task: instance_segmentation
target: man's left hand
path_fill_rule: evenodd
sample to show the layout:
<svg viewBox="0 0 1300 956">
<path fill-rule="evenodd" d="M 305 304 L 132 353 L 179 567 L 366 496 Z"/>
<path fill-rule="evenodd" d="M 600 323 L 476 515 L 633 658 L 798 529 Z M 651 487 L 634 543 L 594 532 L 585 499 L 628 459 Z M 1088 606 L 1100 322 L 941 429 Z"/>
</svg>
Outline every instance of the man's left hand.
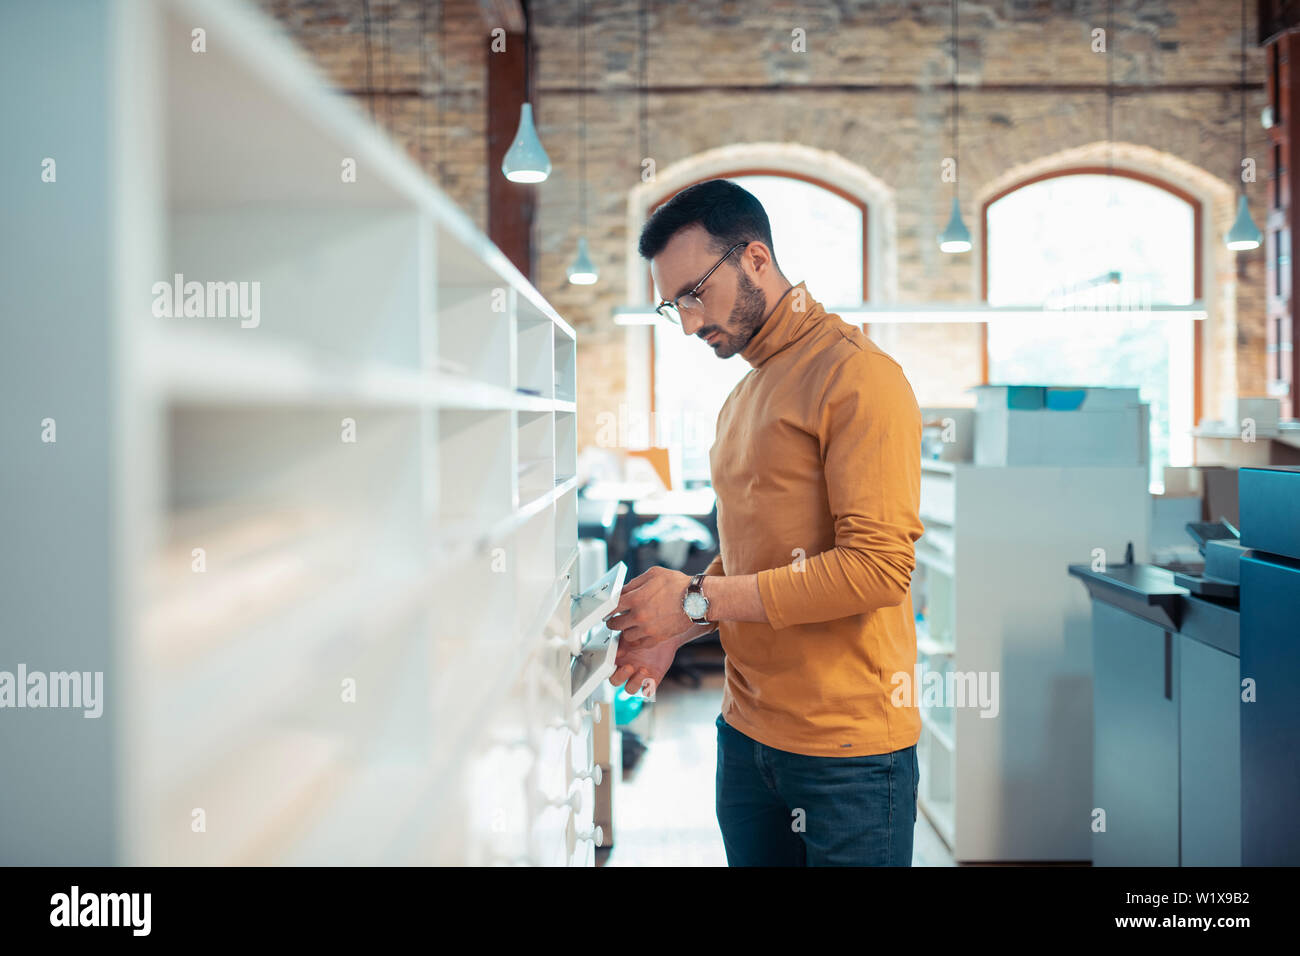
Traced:
<svg viewBox="0 0 1300 956">
<path fill-rule="evenodd" d="M 662 567 L 653 567 L 626 584 L 622 591 L 618 605 L 604 621 L 611 630 L 621 631 L 620 641 L 646 648 L 670 641 L 696 626 L 686 614 L 682 604 L 691 577 L 681 572 Z"/>
</svg>

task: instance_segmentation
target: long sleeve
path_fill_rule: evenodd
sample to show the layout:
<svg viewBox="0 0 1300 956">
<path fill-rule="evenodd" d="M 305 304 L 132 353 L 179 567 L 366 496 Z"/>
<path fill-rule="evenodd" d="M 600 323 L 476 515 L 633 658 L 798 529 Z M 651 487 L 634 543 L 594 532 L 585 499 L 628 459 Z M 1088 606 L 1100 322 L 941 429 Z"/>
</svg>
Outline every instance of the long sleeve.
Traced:
<svg viewBox="0 0 1300 956">
<path fill-rule="evenodd" d="M 906 597 L 915 563 L 914 543 L 924 531 L 919 515 L 921 416 L 915 397 L 900 367 L 884 353 L 863 350 L 841 364 L 829 378 L 822 400 L 818 429 L 829 507 L 834 524 L 835 547 L 800 562 L 758 572 L 760 597 L 772 628 L 838 619 L 900 604 Z"/>
</svg>

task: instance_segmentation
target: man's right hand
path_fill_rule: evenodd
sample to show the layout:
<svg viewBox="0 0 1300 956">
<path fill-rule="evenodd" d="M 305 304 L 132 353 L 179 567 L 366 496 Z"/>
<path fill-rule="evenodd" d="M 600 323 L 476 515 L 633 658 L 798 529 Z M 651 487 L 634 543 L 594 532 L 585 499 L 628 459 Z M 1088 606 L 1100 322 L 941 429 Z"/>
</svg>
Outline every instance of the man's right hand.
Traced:
<svg viewBox="0 0 1300 956">
<path fill-rule="evenodd" d="M 616 669 L 609 679 L 612 685 L 624 688 L 628 694 L 636 694 L 644 689 L 650 694 L 654 693 L 673 661 L 677 650 L 683 645 L 716 629 L 712 626 L 695 626 L 672 639 L 646 648 L 639 645 L 625 644 L 620 641 L 615 658 Z M 652 682 L 648 688 L 643 686 L 647 680 Z"/>
</svg>

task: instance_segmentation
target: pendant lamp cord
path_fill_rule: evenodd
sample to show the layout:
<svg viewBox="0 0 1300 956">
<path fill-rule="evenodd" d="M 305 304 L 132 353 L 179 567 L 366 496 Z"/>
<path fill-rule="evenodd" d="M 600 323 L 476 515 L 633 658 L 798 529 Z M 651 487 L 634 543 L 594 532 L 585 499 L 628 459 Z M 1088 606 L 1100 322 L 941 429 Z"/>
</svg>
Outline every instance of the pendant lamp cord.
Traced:
<svg viewBox="0 0 1300 956">
<path fill-rule="evenodd" d="M 371 39 L 370 7 L 369 0 L 362 0 L 363 26 L 365 54 L 366 87 L 368 98 L 368 103 L 372 121 L 376 121 L 375 111 Z"/>
<path fill-rule="evenodd" d="M 440 185 L 445 181 L 444 164 L 445 152 L 446 103 L 444 94 L 446 89 L 444 4 L 443 0 L 438 0 L 435 15 L 435 33 L 437 37 L 437 46 L 434 57 L 437 67 L 435 87 L 435 117 L 437 133 L 434 145 L 434 157 L 437 169 L 437 180 Z"/>
<path fill-rule="evenodd" d="M 527 3 L 523 5 L 523 10 L 525 27 L 524 36 L 525 53 L 524 57 L 525 75 L 525 102 L 533 104 L 532 75 L 533 70 L 532 57 L 532 44 L 531 20 Z"/>
<path fill-rule="evenodd" d="M 580 0 L 579 7 L 580 22 L 579 39 L 579 57 L 580 73 L 579 106 L 580 143 L 579 160 L 580 218 L 584 235 L 587 225 L 586 166 L 586 140 L 587 132 L 585 102 L 585 85 L 586 81 L 585 62 L 586 5 L 584 0 Z"/>
<path fill-rule="evenodd" d="M 1113 77 L 1113 66 L 1115 37 L 1113 23 L 1113 0 L 1108 0 L 1106 36 L 1107 86 L 1107 137 L 1108 151 L 1107 174 L 1110 178 L 1113 173 L 1114 114 Z M 1110 188 L 1113 190 L 1113 181 Z"/>
<path fill-rule="evenodd" d="M 639 64 L 641 95 L 639 105 L 639 120 L 640 154 L 637 161 L 638 181 L 642 177 L 644 160 L 648 155 L 648 64 L 647 19 L 646 0 L 640 0 L 638 10 L 639 32 Z"/>
<path fill-rule="evenodd" d="M 957 0 L 952 0 L 951 8 L 952 28 L 952 36 L 951 40 L 953 64 L 952 81 L 952 129 L 953 157 L 955 162 L 959 163 L 958 118 L 958 94 L 957 85 L 958 63 L 958 17 Z M 953 191 L 954 197 L 958 196 L 958 181 L 960 174 L 959 164 L 953 183 Z"/>
<path fill-rule="evenodd" d="M 442 97 L 443 76 L 440 59 L 438 71 L 435 75 L 434 63 L 442 54 L 443 8 L 442 0 L 437 0 L 433 32 L 438 36 L 438 47 L 434 53 L 430 53 L 429 32 L 429 9 L 433 0 L 421 0 L 420 23 L 420 52 L 421 72 L 424 78 L 421 89 L 419 140 L 423 165 L 427 173 L 438 183 L 442 184 L 442 145 L 441 122 L 444 112 Z M 433 122 L 430 118 L 430 102 L 435 106 Z M 434 140 L 434 150 L 430 149 L 430 139 Z M 437 129 L 437 136 L 432 132 Z"/>
<path fill-rule="evenodd" d="M 391 92 L 393 87 L 390 54 L 389 22 L 391 18 L 391 6 L 386 2 L 384 8 L 384 14 L 382 24 L 382 54 L 383 72 L 385 124 L 390 134 L 393 132 L 392 113 L 392 99 Z"/>
<path fill-rule="evenodd" d="M 429 101 L 432 95 L 424 89 L 425 83 L 432 87 L 430 60 L 428 52 L 428 14 L 429 0 L 422 0 L 420 8 L 420 17 L 419 21 L 420 39 L 419 49 L 421 74 L 419 139 L 422 165 L 427 175 L 430 169 L 429 154 Z"/>
<path fill-rule="evenodd" d="M 1236 167 L 1235 174 L 1239 180 L 1242 193 L 1246 192 L 1245 180 L 1241 175 L 1241 163 L 1246 157 L 1246 108 L 1245 104 L 1246 64 L 1246 31 L 1247 27 L 1246 0 L 1241 1 L 1241 53 L 1240 76 L 1240 134 L 1241 140 L 1239 160 Z"/>
</svg>

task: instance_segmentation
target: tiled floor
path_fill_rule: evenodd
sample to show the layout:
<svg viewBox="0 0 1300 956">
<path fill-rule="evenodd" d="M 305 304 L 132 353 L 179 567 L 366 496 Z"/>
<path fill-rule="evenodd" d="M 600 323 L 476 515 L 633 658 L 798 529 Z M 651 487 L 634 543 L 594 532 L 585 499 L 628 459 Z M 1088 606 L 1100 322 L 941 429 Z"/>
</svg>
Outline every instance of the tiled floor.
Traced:
<svg viewBox="0 0 1300 956">
<path fill-rule="evenodd" d="M 617 802 L 615 845 L 597 856 L 607 866 L 726 866 L 726 858 L 715 814 L 716 729 L 714 722 L 720 710 L 723 680 L 722 670 L 700 670 L 701 683 L 698 689 L 671 678 L 627 729 L 636 731 L 649 746 L 632 774 L 626 776 L 614 797 Z M 954 866 L 950 852 L 921 812 L 915 828 L 913 866 Z"/>
</svg>

